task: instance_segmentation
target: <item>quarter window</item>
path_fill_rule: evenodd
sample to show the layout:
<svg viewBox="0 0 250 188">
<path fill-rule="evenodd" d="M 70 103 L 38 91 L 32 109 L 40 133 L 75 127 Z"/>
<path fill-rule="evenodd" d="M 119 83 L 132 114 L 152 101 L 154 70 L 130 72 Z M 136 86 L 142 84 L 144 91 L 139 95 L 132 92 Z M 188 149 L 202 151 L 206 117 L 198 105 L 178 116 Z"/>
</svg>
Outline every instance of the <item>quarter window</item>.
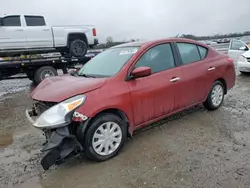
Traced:
<svg viewBox="0 0 250 188">
<path fill-rule="evenodd" d="M 194 62 L 200 61 L 201 60 L 199 52 L 197 46 L 195 44 L 187 43 L 177 43 L 178 48 L 181 56 L 182 61 L 184 65 L 187 64 Z"/>
<path fill-rule="evenodd" d="M 155 73 L 170 69 L 176 66 L 175 65 L 175 64 L 171 46 L 168 42 L 168 44 L 163 44 L 155 46 L 150 49 L 141 57 L 137 63 L 136 62 L 135 68 L 143 66 L 151 67 L 152 73 Z"/>
<path fill-rule="evenodd" d="M 201 59 L 205 59 L 205 58 L 207 54 L 207 50 L 208 52 L 207 48 L 203 47 L 198 45 L 198 48 L 200 53 Z"/>
<path fill-rule="evenodd" d="M 29 26 L 44 26 L 46 25 L 44 17 L 40 16 L 25 16 L 26 25 Z"/>
<path fill-rule="evenodd" d="M 1 22 L 1 25 L 4 26 L 21 26 L 21 23 L 20 16 L 6 16 L 8 17 L 4 17 Z"/>
</svg>

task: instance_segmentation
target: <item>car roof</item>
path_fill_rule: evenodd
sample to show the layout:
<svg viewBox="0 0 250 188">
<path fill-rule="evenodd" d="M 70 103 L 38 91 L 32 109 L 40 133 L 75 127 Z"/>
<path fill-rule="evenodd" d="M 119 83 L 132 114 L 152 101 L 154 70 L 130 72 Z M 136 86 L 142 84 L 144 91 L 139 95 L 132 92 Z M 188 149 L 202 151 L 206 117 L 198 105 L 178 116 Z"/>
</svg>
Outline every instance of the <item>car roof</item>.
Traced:
<svg viewBox="0 0 250 188">
<path fill-rule="evenodd" d="M 194 40 L 183 38 L 165 38 L 167 39 L 152 40 L 146 41 L 148 40 L 143 41 L 139 41 L 126 43 L 118 45 L 117 45 L 111 48 L 115 48 L 132 47 L 139 47 L 151 45 L 159 43 L 170 42 L 182 42 L 193 43 L 198 44 L 204 46 L 204 44 L 200 42 Z"/>
<path fill-rule="evenodd" d="M 0 14 L 0 17 L 4 17 L 13 16 L 34 16 L 39 17 L 43 17 L 45 16 L 34 14 L 18 14 L 14 13 L 16 14 Z"/>
</svg>

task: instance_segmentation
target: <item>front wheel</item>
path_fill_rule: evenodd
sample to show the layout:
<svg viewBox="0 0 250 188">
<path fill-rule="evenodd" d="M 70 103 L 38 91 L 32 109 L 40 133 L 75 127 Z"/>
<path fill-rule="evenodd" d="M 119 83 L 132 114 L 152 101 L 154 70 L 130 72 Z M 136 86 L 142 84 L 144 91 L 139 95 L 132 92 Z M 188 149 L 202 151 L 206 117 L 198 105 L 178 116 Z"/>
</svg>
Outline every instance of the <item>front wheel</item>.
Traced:
<svg viewBox="0 0 250 188">
<path fill-rule="evenodd" d="M 219 81 L 215 81 L 213 84 L 209 94 L 206 100 L 203 104 L 206 109 L 211 110 L 215 110 L 219 108 L 223 102 L 224 98 L 225 90 L 224 85 Z"/>
<path fill-rule="evenodd" d="M 99 161 L 104 161 L 112 158 L 117 155 L 123 146 L 126 139 L 126 125 L 122 119 L 117 116 L 113 114 L 106 113 L 99 116 L 97 117 L 90 126 L 90 127 L 87 131 L 85 138 L 85 152 L 88 157 L 94 160 Z"/>
</svg>

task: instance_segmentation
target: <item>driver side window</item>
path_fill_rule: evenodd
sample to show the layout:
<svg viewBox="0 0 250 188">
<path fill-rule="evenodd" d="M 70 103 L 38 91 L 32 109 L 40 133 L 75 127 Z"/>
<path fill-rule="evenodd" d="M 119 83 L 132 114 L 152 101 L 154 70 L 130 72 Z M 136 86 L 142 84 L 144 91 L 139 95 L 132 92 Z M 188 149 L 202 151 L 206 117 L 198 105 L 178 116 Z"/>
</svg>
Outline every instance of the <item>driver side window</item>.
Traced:
<svg viewBox="0 0 250 188">
<path fill-rule="evenodd" d="M 148 50 L 138 61 L 135 66 L 135 68 L 145 66 L 150 67 L 152 71 L 152 73 L 155 73 L 167 70 L 175 67 L 175 65 L 174 58 L 171 46 L 168 42 L 167 44 L 163 44 L 155 46 Z"/>
</svg>

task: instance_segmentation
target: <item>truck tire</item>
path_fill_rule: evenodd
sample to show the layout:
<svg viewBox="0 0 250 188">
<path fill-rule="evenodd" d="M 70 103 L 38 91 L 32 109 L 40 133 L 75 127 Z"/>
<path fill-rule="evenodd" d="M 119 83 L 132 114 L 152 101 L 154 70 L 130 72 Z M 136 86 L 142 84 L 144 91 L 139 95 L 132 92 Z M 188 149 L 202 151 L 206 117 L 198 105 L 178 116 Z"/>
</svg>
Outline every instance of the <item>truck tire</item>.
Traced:
<svg viewBox="0 0 250 188">
<path fill-rule="evenodd" d="M 39 84 L 41 81 L 48 77 L 55 76 L 57 76 L 58 75 L 57 70 L 50 66 L 45 66 L 41 67 L 35 71 L 34 78 L 34 80 L 35 84 Z"/>
<path fill-rule="evenodd" d="M 86 54 L 88 49 L 87 45 L 83 40 L 79 39 L 76 39 L 70 42 L 69 51 L 70 54 L 75 57 L 84 57 Z"/>
</svg>

